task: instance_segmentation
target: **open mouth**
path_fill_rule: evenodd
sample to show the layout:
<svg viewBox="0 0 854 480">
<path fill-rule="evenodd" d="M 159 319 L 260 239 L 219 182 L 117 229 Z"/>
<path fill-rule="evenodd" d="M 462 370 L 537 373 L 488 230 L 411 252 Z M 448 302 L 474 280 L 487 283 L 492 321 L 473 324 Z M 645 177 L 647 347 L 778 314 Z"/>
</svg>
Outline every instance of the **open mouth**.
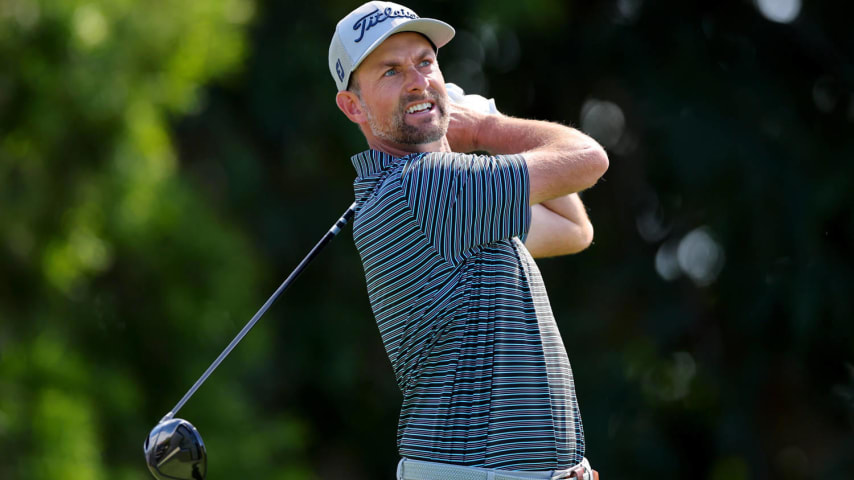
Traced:
<svg viewBox="0 0 854 480">
<path fill-rule="evenodd" d="M 433 103 L 428 101 L 418 103 L 414 104 L 408 107 L 405 111 L 408 114 L 414 114 L 431 111 L 435 105 Z"/>
</svg>

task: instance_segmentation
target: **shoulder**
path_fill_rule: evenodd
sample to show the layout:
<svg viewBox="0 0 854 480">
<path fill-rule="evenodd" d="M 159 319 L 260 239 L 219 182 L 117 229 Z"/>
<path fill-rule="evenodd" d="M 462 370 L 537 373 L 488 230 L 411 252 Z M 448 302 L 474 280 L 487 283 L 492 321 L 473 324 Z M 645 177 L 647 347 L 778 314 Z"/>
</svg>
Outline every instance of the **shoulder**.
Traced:
<svg viewBox="0 0 854 480">
<path fill-rule="evenodd" d="M 415 155 L 406 161 L 403 170 L 404 175 L 417 171 L 434 171 L 439 170 L 446 171 L 475 172 L 487 169 L 524 168 L 526 163 L 524 158 L 521 154 L 501 155 L 475 154 L 451 152 L 432 152 L 419 155 Z"/>
<path fill-rule="evenodd" d="M 430 152 L 411 156 L 405 163 L 405 170 L 410 169 L 444 167 L 459 167 L 470 163 L 470 159 L 471 155 L 453 152 Z"/>
</svg>

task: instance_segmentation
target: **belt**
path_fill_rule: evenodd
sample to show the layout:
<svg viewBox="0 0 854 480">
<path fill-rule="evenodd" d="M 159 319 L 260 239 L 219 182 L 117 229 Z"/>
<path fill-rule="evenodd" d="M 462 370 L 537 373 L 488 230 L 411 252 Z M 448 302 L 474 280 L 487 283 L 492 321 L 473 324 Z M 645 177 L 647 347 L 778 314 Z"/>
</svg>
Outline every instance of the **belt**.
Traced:
<svg viewBox="0 0 854 480">
<path fill-rule="evenodd" d="M 397 480 L 553 480 L 568 479 L 593 480 L 593 473 L 588 461 L 585 457 L 582 462 L 572 468 L 564 470 L 542 471 L 523 471 L 490 469 L 408 459 L 404 457 L 400 460 L 397 470 Z"/>
</svg>

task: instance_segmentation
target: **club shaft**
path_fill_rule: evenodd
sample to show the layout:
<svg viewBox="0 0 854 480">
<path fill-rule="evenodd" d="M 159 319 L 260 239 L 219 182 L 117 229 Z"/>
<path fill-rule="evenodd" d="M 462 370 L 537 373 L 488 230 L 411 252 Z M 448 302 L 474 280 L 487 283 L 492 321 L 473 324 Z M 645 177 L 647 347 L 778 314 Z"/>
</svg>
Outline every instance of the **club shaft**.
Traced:
<svg viewBox="0 0 854 480">
<path fill-rule="evenodd" d="M 251 319 L 240 331 L 202 375 L 175 406 L 175 407 L 162 418 L 161 422 L 172 419 L 203 383 L 253 327 L 278 297 L 302 272 L 305 268 L 317 255 L 346 224 L 354 216 L 356 204 L 353 203 L 301 261 L 298 265 L 254 315 Z"/>
</svg>

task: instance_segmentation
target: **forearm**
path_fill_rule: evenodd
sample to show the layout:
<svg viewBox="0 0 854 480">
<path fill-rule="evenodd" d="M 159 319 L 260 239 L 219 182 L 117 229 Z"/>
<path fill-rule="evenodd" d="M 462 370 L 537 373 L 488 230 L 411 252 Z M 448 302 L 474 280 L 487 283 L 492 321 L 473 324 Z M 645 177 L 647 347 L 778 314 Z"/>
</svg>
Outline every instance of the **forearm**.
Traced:
<svg viewBox="0 0 854 480">
<path fill-rule="evenodd" d="M 546 200 L 539 204 L 560 216 L 576 224 L 583 226 L 591 225 L 585 208 L 578 194 L 574 193 L 552 199 Z"/>
<path fill-rule="evenodd" d="M 478 132 L 478 143 L 483 150 L 496 153 L 522 153 L 525 157 L 528 168 L 530 181 L 530 201 L 532 205 L 547 200 L 562 197 L 585 189 L 595 184 L 607 168 L 608 160 L 603 148 L 592 139 L 575 129 L 554 123 L 505 117 L 495 117 L 484 122 Z"/>
<path fill-rule="evenodd" d="M 534 204 L 580 191 L 594 185 L 608 167 L 608 158 L 601 146 L 594 140 L 575 129 L 554 123 L 508 117 L 503 115 L 488 115 L 458 107 L 452 110 L 451 123 L 448 138 L 455 151 L 484 151 L 494 154 L 524 154 L 528 167 L 530 182 L 530 204 Z"/>
<path fill-rule="evenodd" d="M 593 235 L 593 228 L 586 213 L 584 206 L 577 194 L 571 194 L 566 196 L 548 200 L 532 206 L 532 218 L 530 230 L 525 242 L 527 248 L 535 258 L 549 257 L 576 253 L 585 249 L 592 243 Z"/>
<path fill-rule="evenodd" d="M 550 148 L 561 148 L 569 150 L 580 149 L 595 143 L 588 137 L 575 129 L 555 123 L 537 120 L 516 118 L 502 115 L 492 115 L 482 120 L 476 132 L 474 140 L 476 149 L 488 152 L 492 154 L 515 154 Z"/>
</svg>

